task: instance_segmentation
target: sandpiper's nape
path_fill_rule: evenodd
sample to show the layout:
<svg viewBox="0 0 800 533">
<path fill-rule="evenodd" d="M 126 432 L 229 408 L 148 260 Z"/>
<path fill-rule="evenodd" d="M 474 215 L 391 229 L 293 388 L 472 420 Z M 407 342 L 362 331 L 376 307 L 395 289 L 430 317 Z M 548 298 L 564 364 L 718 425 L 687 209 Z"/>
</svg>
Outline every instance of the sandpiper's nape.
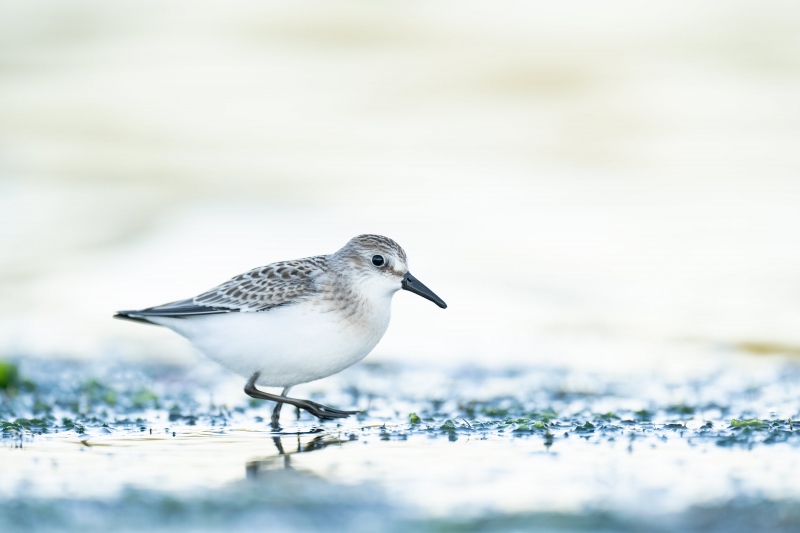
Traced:
<svg viewBox="0 0 800 533">
<path fill-rule="evenodd" d="M 253 269 L 195 297 L 141 310 L 118 312 L 114 317 L 165 326 L 186 338 L 205 355 L 246 378 L 245 393 L 251 397 L 278 402 L 272 414 L 272 426 L 278 429 L 281 405 L 286 403 L 307 411 L 320 419 L 344 418 L 358 412 L 339 410 L 310 401 L 287 397 L 291 387 L 335 374 L 361 360 L 375 347 L 386 331 L 390 320 L 392 296 L 400 289 L 408 290 L 446 309 L 445 302 L 409 273 L 406 253 L 394 240 L 378 235 L 359 235 L 333 254 L 275 263 Z M 267 393 L 258 389 L 257 385 L 283 388 L 281 395 Z"/>
</svg>

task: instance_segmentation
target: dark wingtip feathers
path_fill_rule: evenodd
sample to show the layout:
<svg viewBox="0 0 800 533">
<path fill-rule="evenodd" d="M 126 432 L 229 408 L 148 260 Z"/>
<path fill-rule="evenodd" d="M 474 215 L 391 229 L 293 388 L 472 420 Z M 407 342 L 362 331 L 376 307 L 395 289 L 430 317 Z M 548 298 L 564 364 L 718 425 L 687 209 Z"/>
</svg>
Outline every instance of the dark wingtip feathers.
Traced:
<svg viewBox="0 0 800 533">
<path fill-rule="evenodd" d="M 154 323 L 140 316 L 136 316 L 137 311 L 119 311 L 113 315 L 113 318 L 122 320 L 126 320 L 143 323 L 155 325 Z"/>
<path fill-rule="evenodd" d="M 224 313 L 232 312 L 237 310 L 217 308 L 201 305 L 197 305 L 190 299 L 139 310 L 131 310 L 119 311 L 113 316 L 116 318 L 147 323 L 154 323 L 149 319 L 153 317 L 178 318 L 187 318 L 193 316 Z"/>
</svg>

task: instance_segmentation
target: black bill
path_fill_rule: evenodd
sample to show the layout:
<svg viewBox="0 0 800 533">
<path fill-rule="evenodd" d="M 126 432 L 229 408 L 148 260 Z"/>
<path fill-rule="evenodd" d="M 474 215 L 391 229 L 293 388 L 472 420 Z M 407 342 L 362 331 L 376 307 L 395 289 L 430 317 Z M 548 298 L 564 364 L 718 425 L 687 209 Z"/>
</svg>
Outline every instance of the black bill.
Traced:
<svg viewBox="0 0 800 533">
<path fill-rule="evenodd" d="M 402 280 L 402 288 L 420 296 L 433 302 L 441 308 L 447 308 L 447 304 L 432 291 L 422 283 L 415 278 L 410 273 L 406 273 Z"/>
</svg>

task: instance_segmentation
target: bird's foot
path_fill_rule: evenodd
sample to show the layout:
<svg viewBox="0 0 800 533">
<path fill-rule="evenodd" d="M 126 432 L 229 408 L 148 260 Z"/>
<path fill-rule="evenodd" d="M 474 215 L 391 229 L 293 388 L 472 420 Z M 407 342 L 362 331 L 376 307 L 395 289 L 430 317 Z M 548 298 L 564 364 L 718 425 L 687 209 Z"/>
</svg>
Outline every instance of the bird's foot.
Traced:
<svg viewBox="0 0 800 533">
<path fill-rule="evenodd" d="M 333 408 L 308 400 L 303 400 L 303 402 L 296 406 L 307 411 L 318 418 L 323 419 L 331 419 L 346 418 L 351 415 L 360 413 L 357 411 L 346 411 Z"/>
</svg>

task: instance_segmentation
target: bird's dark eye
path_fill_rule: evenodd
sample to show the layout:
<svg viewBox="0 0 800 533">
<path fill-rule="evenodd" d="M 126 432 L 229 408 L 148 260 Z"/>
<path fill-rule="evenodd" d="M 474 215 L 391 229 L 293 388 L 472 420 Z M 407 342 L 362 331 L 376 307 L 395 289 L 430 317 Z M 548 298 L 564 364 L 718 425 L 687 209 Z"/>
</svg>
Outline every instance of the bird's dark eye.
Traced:
<svg viewBox="0 0 800 533">
<path fill-rule="evenodd" d="M 380 255 L 376 255 L 372 257 L 372 264 L 379 267 L 384 265 L 385 263 L 384 258 Z"/>
</svg>

